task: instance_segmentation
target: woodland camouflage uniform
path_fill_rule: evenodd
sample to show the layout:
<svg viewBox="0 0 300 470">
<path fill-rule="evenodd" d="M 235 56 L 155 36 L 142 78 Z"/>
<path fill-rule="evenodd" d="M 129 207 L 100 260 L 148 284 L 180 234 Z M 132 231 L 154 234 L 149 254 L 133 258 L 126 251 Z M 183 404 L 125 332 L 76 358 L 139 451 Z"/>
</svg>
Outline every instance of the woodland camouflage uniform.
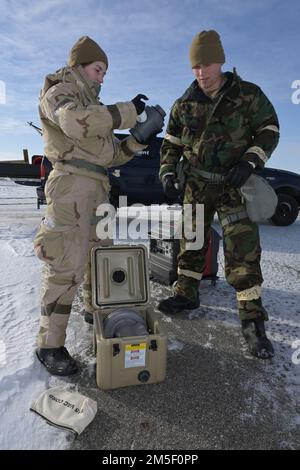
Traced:
<svg viewBox="0 0 300 470">
<path fill-rule="evenodd" d="M 240 78 L 234 69 L 233 73 L 227 71 L 223 76 L 224 83 L 215 96 L 208 96 L 199 86 L 196 79 L 181 97 L 177 99 L 172 108 L 168 126 L 161 150 L 160 179 L 169 174 L 176 174 L 176 167 L 183 154 L 185 161 L 185 180 L 184 203 L 191 204 L 199 203 L 204 204 L 205 222 L 205 242 L 203 248 L 197 251 L 190 251 L 185 248 L 186 242 L 183 238 L 178 259 L 178 279 L 174 293 L 192 299 L 196 297 L 204 266 L 204 259 L 208 244 L 208 233 L 216 211 L 223 229 L 226 280 L 236 289 L 240 317 L 242 320 L 258 318 L 268 320 L 267 314 L 261 303 L 261 285 L 263 281 L 260 265 L 261 250 L 257 225 L 248 218 L 244 202 L 238 189 L 232 187 L 219 181 L 207 180 L 199 174 L 199 170 L 223 176 L 237 163 L 242 160 L 253 163 L 262 169 L 277 145 L 279 137 L 279 125 L 277 116 L 271 103 L 259 87 Z"/>
</svg>

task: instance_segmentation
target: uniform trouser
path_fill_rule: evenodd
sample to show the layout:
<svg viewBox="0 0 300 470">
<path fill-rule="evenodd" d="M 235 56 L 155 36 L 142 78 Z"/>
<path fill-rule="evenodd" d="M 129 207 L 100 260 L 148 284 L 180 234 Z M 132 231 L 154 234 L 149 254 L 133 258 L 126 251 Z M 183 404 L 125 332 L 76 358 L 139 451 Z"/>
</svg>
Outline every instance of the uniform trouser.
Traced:
<svg viewBox="0 0 300 470">
<path fill-rule="evenodd" d="M 97 222 L 96 211 L 99 204 L 107 202 L 108 184 L 98 180 L 79 175 L 72 174 L 53 169 L 47 182 L 45 190 L 47 201 L 47 210 L 34 241 L 36 255 L 45 263 L 43 267 L 41 287 L 41 309 L 40 328 L 38 338 L 38 347 L 50 348 L 63 346 L 65 342 L 66 330 L 74 297 L 80 284 L 84 281 L 84 294 L 85 308 L 91 312 L 90 265 L 90 249 L 96 245 L 110 244 L 111 240 L 98 240 L 96 234 L 96 226 Z"/>
<path fill-rule="evenodd" d="M 261 303 L 261 285 L 263 281 L 260 265 L 261 250 L 259 236 L 258 226 L 248 218 L 226 224 L 224 222 L 228 215 L 246 211 L 245 204 L 238 190 L 223 184 L 213 184 L 191 177 L 187 180 L 184 197 L 184 204 L 191 204 L 193 217 L 193 232 L 196 228 L 195 223 L 196 204 L 204 204 L 204 243 L 202 248 L 198 250 L 186 250 L 187 239 L 182 238 L 180 242 L 180 251 L 178 257 L 178 278 L 174 289 L 175 293 L 191 299 L 196 297 L 205 264 L 205 255 L 208 249 L 209 231 L 215 212 L 217 212 L 219 220 L 223 226 L 223 240 L 225 263 L 225 275 L 229 284 L 235 288 L 237 296 L 239 315 L 242 320 L 260 318 L 267 320 L 268 316 Z"/>
</svg>

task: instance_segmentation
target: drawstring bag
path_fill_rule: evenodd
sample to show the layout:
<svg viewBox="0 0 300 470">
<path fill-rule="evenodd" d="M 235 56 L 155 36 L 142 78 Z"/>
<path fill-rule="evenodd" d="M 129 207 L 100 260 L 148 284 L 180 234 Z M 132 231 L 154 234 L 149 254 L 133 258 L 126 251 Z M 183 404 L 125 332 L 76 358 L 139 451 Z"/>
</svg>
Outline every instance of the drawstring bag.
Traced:
<svg viewBox="0 0 300 470">
<path fill-rule="evenodd" d="M 61 387 L 54 387 L 43 392 L 32 404 L 30 409 L 46 419 L 48 423 L 62 429 L 66 429 L 72 431 L 77 435 L 81 434 L 86 427 L 92 422 L 97 412 L 97 403 L 93 400 L 78 393 L 69 391 Z"/>
<path fill-rule="evenodd" d="M 245 183 L 240 189 L 240 191 L 245 200 L 246 205 L 246 209 L 249 217 L 253 222 L 265 221 L 271 218 L 274 214 L 278 203 L 278 199 L 277 195 L 274 190 L 265 179 L 255 174 L 252 174 Z"/>
</svg>

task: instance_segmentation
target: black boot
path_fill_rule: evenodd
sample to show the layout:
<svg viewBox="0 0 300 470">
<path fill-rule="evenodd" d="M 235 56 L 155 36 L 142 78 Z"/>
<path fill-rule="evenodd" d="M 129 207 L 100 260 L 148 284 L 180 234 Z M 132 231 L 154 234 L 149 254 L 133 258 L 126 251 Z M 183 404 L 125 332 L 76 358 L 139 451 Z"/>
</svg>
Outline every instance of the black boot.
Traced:
<svg viewBox="0 0 300 470">
<path fill-rule="evenodd" d="M 264 320 L 258 319 L 254 319 L 252 320 L 242 320 L 242 333 L 247 343 L 250 353 L 254 356 L 263 359 L 268 359 L 274 357 L 274 350 L 272 344 L 266 335 L 264 323 Z"/>
<path fill-rule="evenodd" d="M 158 306 L 158 309 L 164 313 L 169 314 L 173 314 L 178 313 L 185 310 L 190 310 L 198 308 L 200 305 L 199 294 L 198 292 L 195 300 L 192 300 L 180 295 L 175 295 L 166 299 L 161 301 Z"/>
<path fill-rule="evenodd" d="M 79 371 L 76 362 L 69 354 L 66 348 L 62 346 L 58 348 L 39 348 L 36 350 L 36 354 L 41 363 L 42 363 L 51 374 L 55 375 L 66 376 L 74 374 Z"/>
<path fill-rule="evenodd" d="M 84 319 L 87 323 L 92 324 L 93 324 L 93 314 L 87 311 L 84 311 Z"/>
</svg>

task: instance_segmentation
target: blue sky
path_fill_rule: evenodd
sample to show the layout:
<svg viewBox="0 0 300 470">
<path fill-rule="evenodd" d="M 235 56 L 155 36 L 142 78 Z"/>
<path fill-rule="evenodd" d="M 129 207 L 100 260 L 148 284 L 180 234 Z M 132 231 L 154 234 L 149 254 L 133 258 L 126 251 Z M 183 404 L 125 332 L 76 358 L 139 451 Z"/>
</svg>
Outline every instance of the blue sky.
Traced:
<svg viewBox="0 0 300 470">
<path fill-rule="evenodd" d="M 138 92 L 150 96 L 149 104 L 159 104 L 169 113 L 172 104 L 184 91 L 193 79 L 188 57 L 189 46 L 194 35 L 203 29 L 216 29 L 221 36 L 227 60 L 222 70 L 231 70 L 235 66 L 240 76 L 259 85 L 273 103 L 278 114 L 281 126 L 281 140 L 268 165 L 300 173 L 300 104 L 292 104 L 292 83 L 300 78 L 300 2 L 296 0 L 281 1 L 277 0 L 213 0 L 129 0 L 125 2 L 120 0 L 29 0 L 0 0 L 0 35 L 1 43 L 0 66 L 0 160 L 22 158 L 22 148 L 28 148 L 30 155 L 43 153 L 42 139 L 25 122 L 33 121 L 39 125 L 37 108 L 39 92 L 46 74 L 52 72 L 65 65 L 69 51 L 80 36 L 88 35 L 98 42 L 107 53 L 109 60 L 109 68 L 101 93 L 101 99 L 105 104 L 132 99 Z"/>
</svg>

